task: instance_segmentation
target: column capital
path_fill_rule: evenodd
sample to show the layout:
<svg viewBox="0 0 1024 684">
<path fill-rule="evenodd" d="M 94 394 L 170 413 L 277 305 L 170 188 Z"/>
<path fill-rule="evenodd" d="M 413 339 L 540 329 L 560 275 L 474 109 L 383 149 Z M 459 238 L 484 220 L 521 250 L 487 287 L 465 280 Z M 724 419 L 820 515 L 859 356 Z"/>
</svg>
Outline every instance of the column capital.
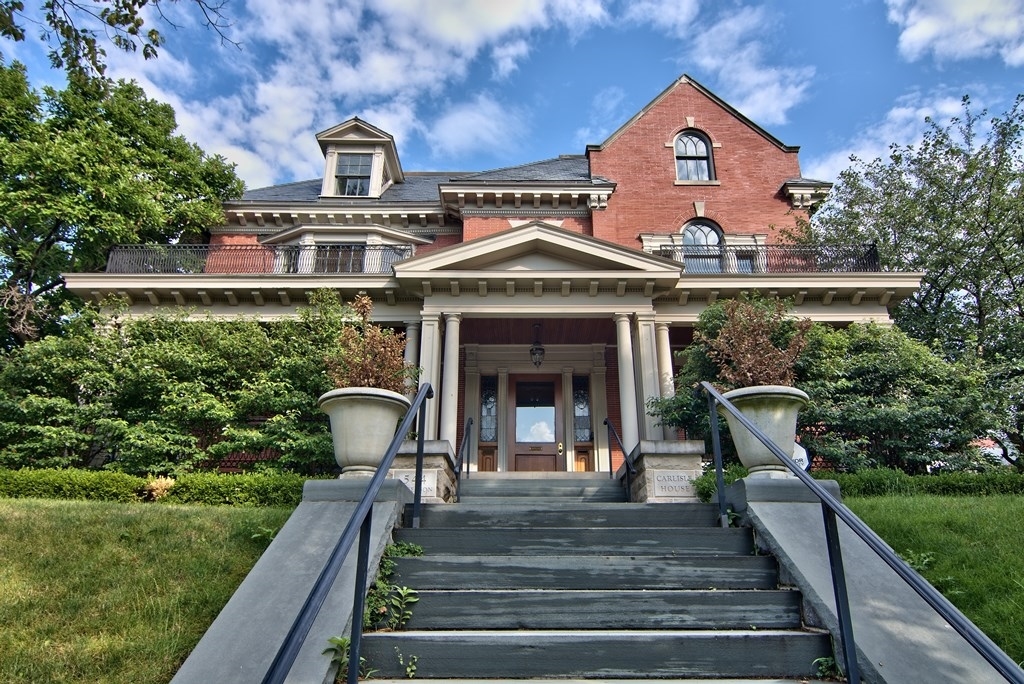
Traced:
<svg viewBox="0 0 1024 684">
<path fill-rule="evenodd" d="M 639 311 L 634 314 L 638 322 L 639 321 L 654 323 L 656 315 L 654 311 Z"/>
</svg>

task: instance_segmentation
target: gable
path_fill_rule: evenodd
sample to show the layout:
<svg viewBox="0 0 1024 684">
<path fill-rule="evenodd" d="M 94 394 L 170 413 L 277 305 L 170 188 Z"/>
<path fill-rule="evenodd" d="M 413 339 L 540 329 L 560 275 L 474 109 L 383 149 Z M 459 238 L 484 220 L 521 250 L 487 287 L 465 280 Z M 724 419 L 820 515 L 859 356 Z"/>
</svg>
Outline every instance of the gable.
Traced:
<svg viewBox="0 0 1024 684">
<path fill-rule="evenodd" d="M 399 277 L 416 275 L 424 276 L 448 272 L 520 272 L 524 273 L 545 272 L 605 272 L 645 274 L 678 277 L 679 266 L 676 262 L 568 231 L 537 220 L 525 225 L 407 260 L 395 268 Z"/>
</svg>

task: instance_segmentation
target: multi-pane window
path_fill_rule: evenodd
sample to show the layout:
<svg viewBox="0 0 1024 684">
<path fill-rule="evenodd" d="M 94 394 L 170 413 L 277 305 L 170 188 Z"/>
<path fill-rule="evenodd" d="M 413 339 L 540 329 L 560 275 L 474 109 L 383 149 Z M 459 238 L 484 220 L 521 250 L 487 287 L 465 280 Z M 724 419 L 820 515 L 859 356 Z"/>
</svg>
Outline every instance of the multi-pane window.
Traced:
<svg viewBox="0 0 1024 684">
<path fill-rule="evenodd" d="M 336 185 L 338 194 L 346 196 L 369 196 L 372 159 L 372 154 L 337 154 Z"/>
<path fill-rule="evenodd" d="M 481 376 L 480 381 L 480 388 L 481 392 L 480 401 L 479 442 L 497 442 L 497 412 L 498 408 L 497 395 L 497 376 Z"/>
<path fill-rule="evenodd" d="M 685 131 L 676 138 L 675 145 L 675 152 L 677 179 L 683 181 L 708 181 L 714 179 L 714 172 L 711 154 L 711 146 L 707 138 L 695 131 Z"/>
<path fill-rule="evenodd" d="M 573 403 L 574 421 L 573 426 L 575 443 L 593 442 L 593 430 L 591 416 L 591 402 L 589 376 L 573 376 Z"/>
<path fill-rule="evenodd" d="M 721 273 L 721 260 L 720 233 L 717 227 L 705 222 L 692 222 L 683 227 L 683 254 L 686 273 Z"/>
</svg>

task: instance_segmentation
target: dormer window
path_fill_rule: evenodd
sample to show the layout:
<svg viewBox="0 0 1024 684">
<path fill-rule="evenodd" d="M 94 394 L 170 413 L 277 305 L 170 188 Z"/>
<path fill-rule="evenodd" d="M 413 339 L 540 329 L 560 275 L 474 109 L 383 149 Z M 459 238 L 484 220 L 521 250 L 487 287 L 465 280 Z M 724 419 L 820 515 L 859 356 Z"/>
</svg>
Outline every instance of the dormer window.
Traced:
<svg viewBox="0 0 1024 684">
<path fill-rule="evenodd" d="M 677 177 L 678 181 L 709 181 L 714 180 L 714 169 L 711 151 L 712 147 L 706 136 L 694 130 L 686 130 L 678 135 L 674 143 Z"/>
<path fill-rule="evenodd" d="M 337 155 L 336 180 L 337 194 L 345 196 L 368 196 L 370 192 L 370 185 L 373 154 L 359 154 L 341 153 Z"/>
</svg>

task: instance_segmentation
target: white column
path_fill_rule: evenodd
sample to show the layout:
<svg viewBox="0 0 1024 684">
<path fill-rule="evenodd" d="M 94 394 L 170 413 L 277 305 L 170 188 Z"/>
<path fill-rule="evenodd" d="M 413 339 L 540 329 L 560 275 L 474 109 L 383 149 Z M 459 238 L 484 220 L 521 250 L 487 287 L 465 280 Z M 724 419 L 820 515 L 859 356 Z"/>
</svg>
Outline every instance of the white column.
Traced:
<svg viewBox="0 0 1024 684">
<path fill-rule="evenodd" d="M 497 440 L 497 471 L 511 471 L 510 457 L 507 446 L 509 441 L 508 424 L 508 413 L 510 409 L 508 404 L 509 382 L 509 368 L 500 366 L 497 370 L 498 377 L 497 402 L 498 419 Z"/>
<path fill-rule="evenodd" d="M 660 398 L 661 394 L 654 317 L 654 312 L 650 312 L 640 312 L 636 314 L 637 326 L 637 351 L 639 356 L 638 363 L 640 375 L 640 399 L 638 409 L 643 428 L 641 438 L 659 440 L 664 438 L 663 428 L 658 424 L 658 418 L 647 413 L 646 402 L 652 398 Z"/>
<path fill-rule="evenodd" d="M 592 424 L 594 434 L 595 470 L 606 473 L 609 469 L 610 449 L 607 438 L 607 426 L 603 423 L 607 416 L 607 389 L 606 368 L 601 367 L 592 369 L 591 378 Z"/>
<path fill-rule="evenodd" d="M 439 439 L 449 441 L 453 450 L 457 448 L 457 417 L 459 362 L 459 346 L 461 314 L 449 313 L 445 315 L 444 358 L 442 368 L 443 378 L 441 383 L 440 406 L 440 426 Z"/>
<path fill-rule="evenodd" d="M 630 313 L 615 313 L 614 318 L 616 323 L 620 405 L 621 411 L 621 437 L 625 448 L 628 452 L 633 449 L 639 442 L 638 412 L 637 408 L 636 387 L 630 319 Z"/>
<path fill-rule="evenodd" d="M 573 367 L 562 367 L 562 406 L 558 410 L 563 411 L 563 433 L 562 437 L 563 451 L 563 468 L 568 471 L 575 471 L 574 423 L 575 419 L 575 409 L 573 397 Z"/>
<path fill-rule="evenodd" d="M 438 429 L 438 412 L 440 381 L 440 335 L 439 322 L 436 315 L 427 314 L 423 316 L 420 341 L 420 362 L 422 370 L 419 383 L 429 382 L 435 391 L 435 397 L 427 402 L 426 418 L 424 427 L 425 439 L 430 440 L 437 439 Z"/>
<path fill-rule="evenodd" d="M 668 398 L 675 396 L 674 377 L 672 362 L 672 358 L 669 335 L 669 325 L 665 323 L 655 323 L 659 374 L 661 387 L 661 398 Z"/>
<path fill-rule="evenodd" d="M 419 367 L 418 358 L 420 342 L 420 331 L 421 323 L 417 319 L 416 321 L 405 321 L 405 328 L 406 344 L 404 352 L 404 360 L 407 366 Z M 410 380 L 407 381 L 408 394 L 413 394 L 418 390 L 419 381 Z M 422 378 L 423 374 L 421 369 L 420 377 Z"/>
</svg>

